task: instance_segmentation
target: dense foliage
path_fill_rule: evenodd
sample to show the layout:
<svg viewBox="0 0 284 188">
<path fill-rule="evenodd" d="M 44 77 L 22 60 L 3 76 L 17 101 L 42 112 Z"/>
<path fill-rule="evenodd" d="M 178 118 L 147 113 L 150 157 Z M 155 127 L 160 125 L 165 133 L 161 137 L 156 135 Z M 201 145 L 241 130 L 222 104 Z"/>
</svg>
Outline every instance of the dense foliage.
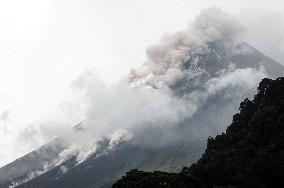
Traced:
<svg viewBox="0 0 284 188">
<path fill-rule="evenodd" d="M 249 187 L 253 188 L 278 187 L 284 187 L 284 78 L 279 78 L 275 80 L 264 79 L 259 83 L 258 92 L 253 101 L 246 99 L 240 104 L 240 112 L 234 115 L 232 124 L 227 128 L 226 132 L 213 138 L 209 136 L 207 144 L 207 148 L 201 159 L 190 167 L 185 167 L 180 173 L 152 172 L 144 172 L 136 170 L 130 171 L 113 185 L 113 188 L 149 188 L 153 187 L 157 188 L 176 187 Z"/>
</svg>

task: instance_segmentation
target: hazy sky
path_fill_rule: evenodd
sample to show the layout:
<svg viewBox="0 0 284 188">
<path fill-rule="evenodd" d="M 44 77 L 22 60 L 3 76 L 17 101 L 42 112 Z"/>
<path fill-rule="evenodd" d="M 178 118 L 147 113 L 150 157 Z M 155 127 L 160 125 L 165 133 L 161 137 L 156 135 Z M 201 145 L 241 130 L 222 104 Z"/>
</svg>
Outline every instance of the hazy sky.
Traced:
<svg viewBox="0 0 284 188">
<path fill-rule="evenodd" d="M 0 1 L 0 151 L 5 153 L 0 153 L 0 166 L 20 155 L 25 151 L 10 153 L 14 150 L 3 150 L 11 145 L 18 131 L 32 123 L 39 120 L 70 96 L 70 83 L 84 71 L 90 69 L 100 73 L 107 82 L 113 82 L 129 72 L 129 68 L 141 65 L 145 59 L 145 49 L 149 45 L 157 42 L 164 33 L 185 29 L 189 23 L 200 10 L 214 5 L 243 19 L 248 26 L 249 30 L 248 39 L 254 46 L 280 61 L 284 60 L 284 56 L 279 55 L 283 50 L 283 37 L 284 32 L 283 21 L 284 1 L 278 0 L 240 0 L 236 1 L 230 0 L 103 0 L 28 0 L 24 1 L 18 0 L 11 0 L 7 1 Z"/>
</svg>

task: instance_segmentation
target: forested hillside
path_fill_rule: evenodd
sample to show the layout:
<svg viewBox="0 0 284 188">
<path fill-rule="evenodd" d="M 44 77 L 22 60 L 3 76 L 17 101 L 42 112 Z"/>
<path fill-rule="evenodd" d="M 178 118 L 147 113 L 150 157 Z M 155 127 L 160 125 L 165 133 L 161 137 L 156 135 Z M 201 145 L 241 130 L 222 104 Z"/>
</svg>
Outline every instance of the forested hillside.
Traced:
<svg viewBox="0 0 284 188">
<path fill-rule="evenodd" d="M 240 105 L 240 112 L 234 115 L 232 123 L 226 130 L 226 132 L 213 138 L 209 136 L 206 150 L 202 157 L 194 164 L 189 167 L 184 167 L 180 173 L 169 173 L 156 171 L 154 172 L 145 172 L 134 170 L 129 172 L 113 185 L 114 188 L 143 188 L 176 187 L 180 188 L 185 187 L 213 187 L 217 186 L 224 187 L 249 187 L 254 188 L 258 187 L 262 188 L 269 187 L 284 187 L 284 92 L 284 78 L 279 78 L 275 80 L 264 79 L 260 82 L 257 94 L 252 101 L 245 99 Z"/>
</svg>

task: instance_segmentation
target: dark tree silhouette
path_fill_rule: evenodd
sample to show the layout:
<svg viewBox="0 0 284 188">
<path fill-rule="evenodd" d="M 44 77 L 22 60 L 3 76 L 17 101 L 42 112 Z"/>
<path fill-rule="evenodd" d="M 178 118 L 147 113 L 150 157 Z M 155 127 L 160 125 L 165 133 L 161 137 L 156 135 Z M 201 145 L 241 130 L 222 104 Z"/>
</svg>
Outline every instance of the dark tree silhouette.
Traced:
<svg viewBox="0 0 284 188">
<path fill-rule="evenodd" d="M 114 188 L 126 188 L 171 187 L 228 187 L 262 188 L 279 187 L 284 187 L 284 91 L 284 78 L 280 78 L 273 80 L 265 78 L 260 82 L 257 94 L 252 101 L 246 99 L 240 103 L 240 112 L 234 115 L 232 123 L 226 130 L 226 133 L 214 137 L 209 137 L 207 143 L 207 148 L 205 152 L 198 162 L 188 167 L 184 167 L 180 173 L 152 172 L 144 172 L 136 170 L 130 171 L 113 185 Z"/>
</svg>

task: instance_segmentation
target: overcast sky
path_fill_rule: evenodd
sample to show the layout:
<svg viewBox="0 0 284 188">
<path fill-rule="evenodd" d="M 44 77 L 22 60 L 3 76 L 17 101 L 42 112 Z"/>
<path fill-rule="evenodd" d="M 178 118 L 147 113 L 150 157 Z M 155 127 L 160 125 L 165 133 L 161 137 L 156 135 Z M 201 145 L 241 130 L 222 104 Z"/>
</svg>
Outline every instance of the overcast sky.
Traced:
<svg viewBox="0 0 284 188">
<path fill-rule="evenodd" d="M 230 13 L 239 17 L 248 27 L 247 40 L 257 48 L 279 61 L 284 62 L 283 38 L 284 34 L 283 20 L 284 2 L 280 0 L 195 0 L 65 0 L 28 0 L 24 1 L 18 0 L 11 0 L 7 1 L 0 1 L 0 166 L 27 152 L 25 149 L 17 151 L 11 148 L 18 131 L 32 123 L 38 121 L 55 108 L 60 103 L 70 97 L 70 85 L 83 71 L 91 69 L 100 73 L 107 82 L 113 82 L 128 73 L 130 68 L 140 66 L 145 59 L 145 48 L 151 44 L 158 42 L 163 34 L 185 29 L 193 18 L 203 9 L 212 6 L 217 6 Z"/>
</svg>

